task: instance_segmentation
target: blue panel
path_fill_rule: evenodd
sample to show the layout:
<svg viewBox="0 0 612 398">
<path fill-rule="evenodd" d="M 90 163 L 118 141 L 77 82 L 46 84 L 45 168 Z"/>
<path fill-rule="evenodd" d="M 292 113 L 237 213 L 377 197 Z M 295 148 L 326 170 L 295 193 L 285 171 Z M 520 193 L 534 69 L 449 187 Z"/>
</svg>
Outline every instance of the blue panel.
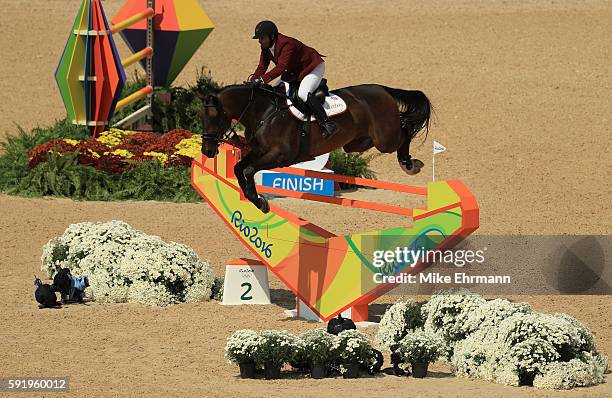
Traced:
<svg viewBox="0 0 612 398">
<path fill-rule="evenodd" d="M 280 173 L 262 172 L 262 185 L 270 187 L 296 191 L 327 196 L 334 196 L 334 182 L 332 181 L 310 177 L 291 175 L 293 174 Z"/>
<path fill-rule="evenodd" d="M 179 31 L 155 31 L 154 40 L 154 53 L 153 62 L 154 86 L 158 87 L 160 86 L 164 87 L 168 86 L 167 81 L 175 48 L 178 41 L 179 35 Z M 133 53 L 137 52 L 146 47 L 146 30 L 130 29 L 126 29 L 119 33 Z M 146 60 L 141 60 L 140 63 L 144 69 Z"/>
</svg>

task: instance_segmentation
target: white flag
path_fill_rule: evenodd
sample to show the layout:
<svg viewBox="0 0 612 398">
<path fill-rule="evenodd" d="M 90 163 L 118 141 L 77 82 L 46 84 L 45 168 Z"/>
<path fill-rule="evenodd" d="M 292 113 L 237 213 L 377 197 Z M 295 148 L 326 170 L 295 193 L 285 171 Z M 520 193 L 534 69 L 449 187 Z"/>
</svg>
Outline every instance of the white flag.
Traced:
<svg viewBox="0 0 612 398">
<path fill-rule="evenodd" d="M 445 151 L 446 149 L 446 147 L 434 140 L 433 143 L 433 151 L 434 155 Z"/>
</svg>

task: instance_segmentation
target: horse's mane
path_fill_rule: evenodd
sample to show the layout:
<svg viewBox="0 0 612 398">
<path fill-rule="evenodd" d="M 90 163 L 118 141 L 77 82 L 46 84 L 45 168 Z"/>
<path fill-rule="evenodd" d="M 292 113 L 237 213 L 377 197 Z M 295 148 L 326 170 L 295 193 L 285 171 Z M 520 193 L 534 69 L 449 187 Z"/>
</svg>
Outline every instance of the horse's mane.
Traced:
<svg viewBox="0 0 612 398">
<path fill-rule="evenodd" d="M 245 84 L 232 84 L 223 87 L 214 91 L 218 95 L 224 92 L 233 90 L 238 89 L 246 89 L 251 90 L 251 88 Z M 266 97 L 274 98 L 275 94 L 274 93 L 269 91 L 270 90 L 265 90 L 257 89 L 256 87 L 255 92 L 261 95 L 268 96 Z"/>
</svg>

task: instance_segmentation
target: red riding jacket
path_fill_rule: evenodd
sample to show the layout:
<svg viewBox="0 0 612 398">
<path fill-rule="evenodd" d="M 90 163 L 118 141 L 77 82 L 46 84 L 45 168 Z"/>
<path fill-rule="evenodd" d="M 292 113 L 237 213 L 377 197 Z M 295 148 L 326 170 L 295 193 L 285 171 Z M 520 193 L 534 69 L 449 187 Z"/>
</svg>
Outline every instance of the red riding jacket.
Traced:
<svg viewBox="0 0 612 398">
<path fill-rule="evenodd" d="M 300 81 L 315 68 L 324 61 L 321 54 L 296 39 L 279 33 L 277 39 L 274 44 L 274 57 L 270 50 L 262 47 L 259 64 L 254 74 L 253 78 L 262 77 L 265 83 L 269 83 L 280 75 L 282 80 L 287 82 Z M 277 65 L 273 69 L 266 73 L 271 60 Z"/>
</svg>

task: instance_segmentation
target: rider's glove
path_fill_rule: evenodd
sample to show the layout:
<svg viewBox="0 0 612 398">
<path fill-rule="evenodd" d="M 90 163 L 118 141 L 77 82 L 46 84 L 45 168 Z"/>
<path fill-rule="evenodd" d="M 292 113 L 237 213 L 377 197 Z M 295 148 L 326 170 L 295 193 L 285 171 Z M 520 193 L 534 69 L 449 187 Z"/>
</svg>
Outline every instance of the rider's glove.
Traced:
<svg viewBox="0 0 612 398">
<path fill-rule="evenodd" d="M 260 87 L 264 85 L 265 83 L 262 77 L 257 77 L 250 82 L 252 87 Z"/>
</svg>

